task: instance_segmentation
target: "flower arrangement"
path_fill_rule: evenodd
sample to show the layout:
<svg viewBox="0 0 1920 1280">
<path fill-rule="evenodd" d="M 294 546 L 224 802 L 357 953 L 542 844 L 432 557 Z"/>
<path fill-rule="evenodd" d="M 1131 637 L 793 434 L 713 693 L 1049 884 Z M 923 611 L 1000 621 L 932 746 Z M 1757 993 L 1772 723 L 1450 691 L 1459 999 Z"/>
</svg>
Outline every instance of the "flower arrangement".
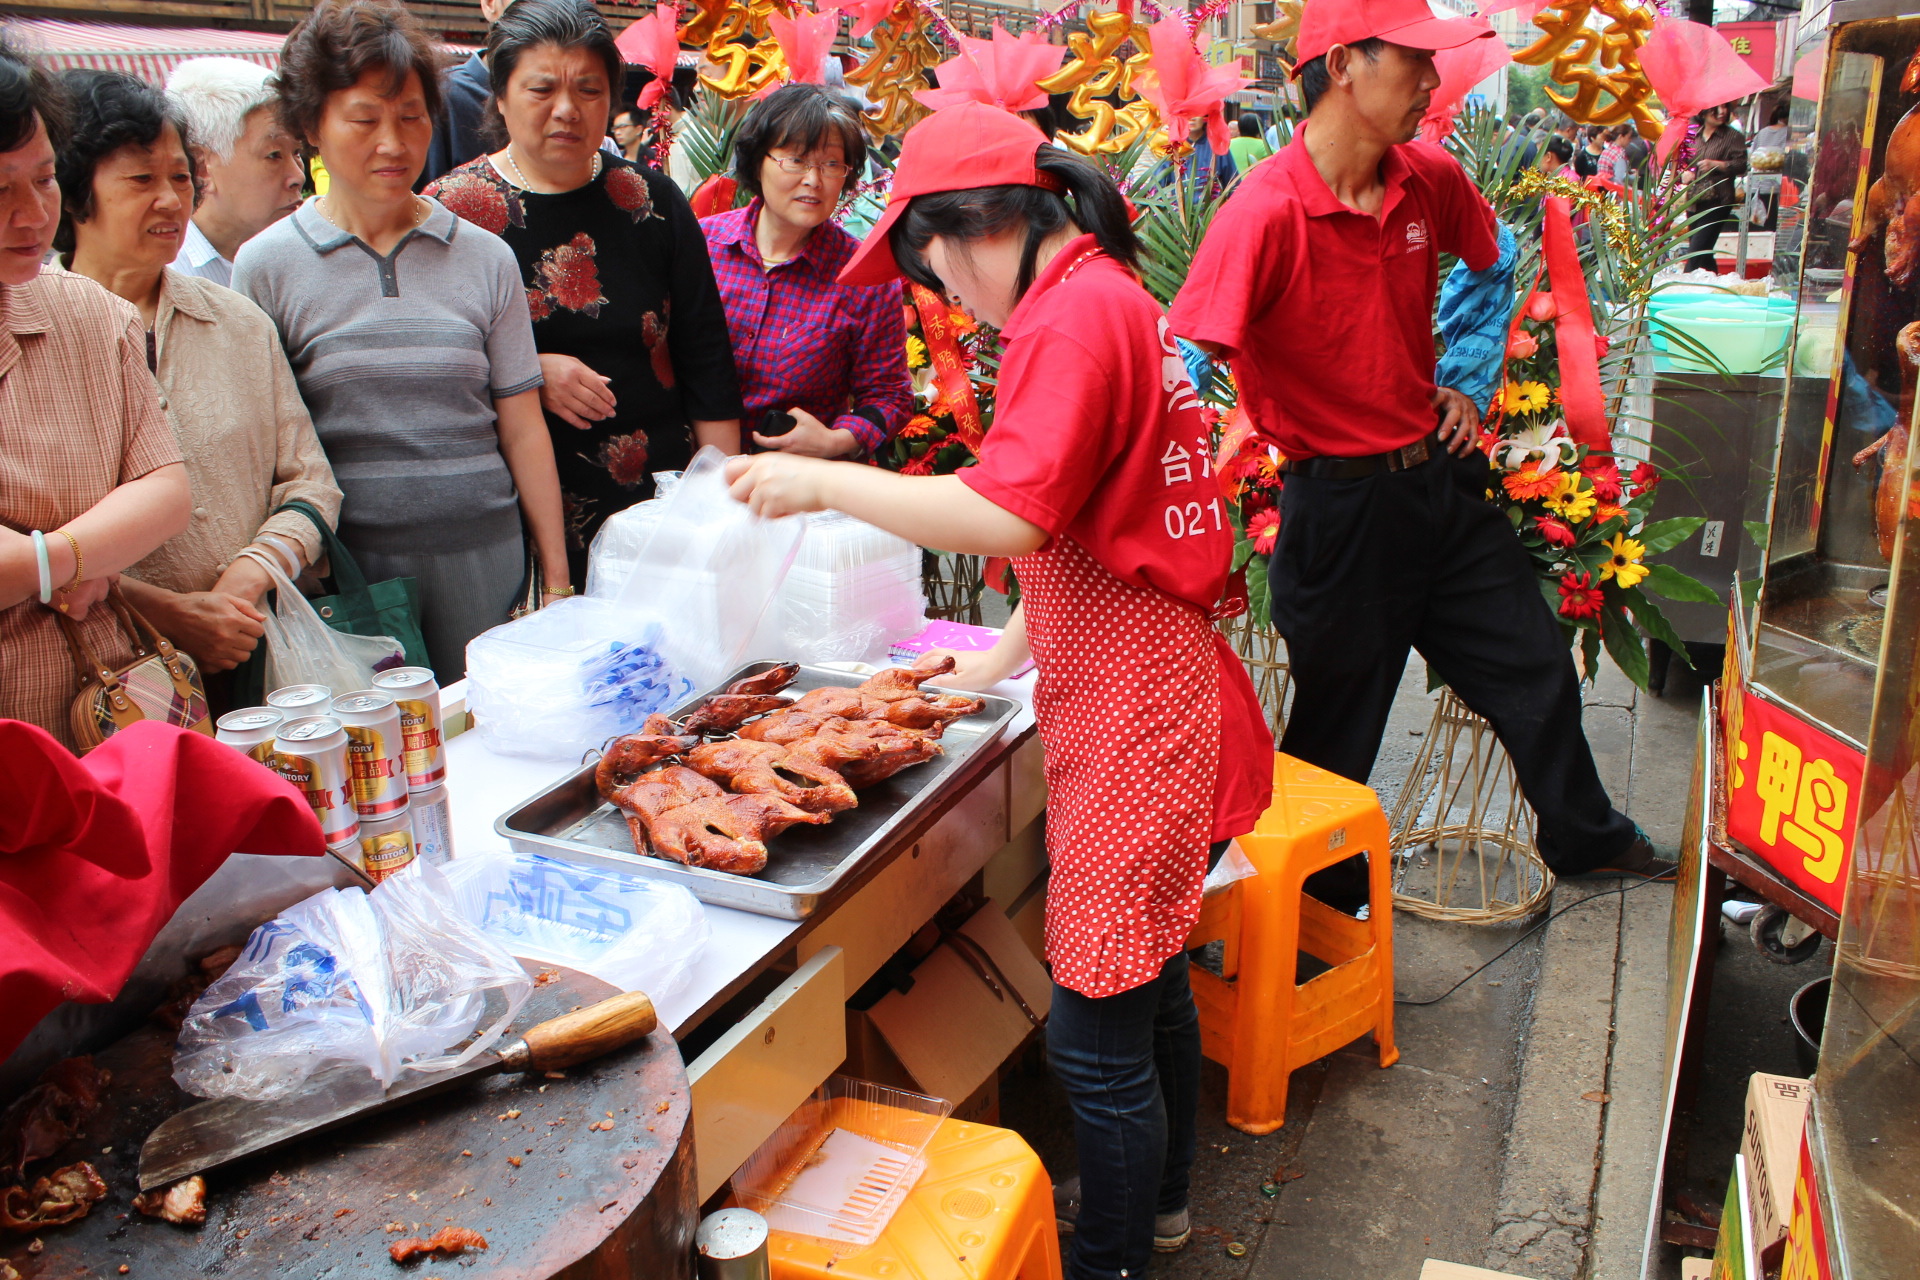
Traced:
<svg viewBox="0 0 1920 1280">
<path fill-rule="evenodd" d="M 907 475 L 946 475 L 976 462 L 979 441 L 963 420 L 970 415 L 953 401 L 954 378 L 942 380 L 936 367 L 939 344 L 929 339 L 928 326 L 943 326 L 953 340 L 950 349 L 970 385 L 981 437 L 991 424 L 998 334 L 979 325 L 968 313 L 924 292 L 916 304 L 916 292 L 910 284 L 902 289 L 907 329 L 907 358 L 917 410 L 877 459 L 883 466 Z M 922 306 L 939 306 L 940 314 L 923 319 Z"/>
</svg>

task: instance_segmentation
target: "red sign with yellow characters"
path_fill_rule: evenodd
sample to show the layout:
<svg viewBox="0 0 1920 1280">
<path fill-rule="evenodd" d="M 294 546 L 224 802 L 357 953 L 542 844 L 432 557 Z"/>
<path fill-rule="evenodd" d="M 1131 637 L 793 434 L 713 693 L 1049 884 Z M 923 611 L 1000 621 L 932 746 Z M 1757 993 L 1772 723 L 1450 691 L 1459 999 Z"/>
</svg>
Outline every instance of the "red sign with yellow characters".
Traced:
<svg viewBox="0 0 1920 1280">
<path fill-rule="evenodd" d="M 1859 806 L 1864 760 L 1860 752 L 1747 690 L 1727 699 L 1728 834 L 1808 895 L 1838 913 L 1841 909 Z"/>
<path fill-rule="evenodd" d="M 1832 1280 L 1827 1242 L 1809 1146 L 1803 1133 L 1786 1245 L 1779 1280 Z"/>
</svg>

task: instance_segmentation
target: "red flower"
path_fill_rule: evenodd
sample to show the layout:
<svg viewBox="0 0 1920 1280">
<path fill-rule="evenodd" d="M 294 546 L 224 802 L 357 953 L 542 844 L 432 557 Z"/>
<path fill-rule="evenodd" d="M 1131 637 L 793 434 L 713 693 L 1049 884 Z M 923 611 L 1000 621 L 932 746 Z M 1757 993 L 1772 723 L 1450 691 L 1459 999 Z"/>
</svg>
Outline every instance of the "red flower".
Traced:
<svg viewBox="0 0 1920 1280">
<path fill-rule="evenodd" d="M 1551 496 L 1559 485 L 1561 474 L 1555 466 L 1543 459 L 1529 461 L 1521 468 L 1502 477 L 1503 486 L 1510 497 L 1517 500 L 1539 499 Z"/>
<path fill-rule="evenodd" d="M 583 232 L 576 234 L 568 244 L 548 249 L 536 266 L 537 277 L 544 283 L 546 297 L 566 309 L 597 318 L 601 306 L 607 303 L 598 280 L 594 241 Z"/>
<path fill-rule="evenodd" d="M 1639 493 L 1649 491 L 1656 487 L 1660 480 L 1659 472 L 1648 462 L 1642 461 L 1636 465 L 1631 474 L 1630 481 Z"/>
<path fill-rule="evenodd" d="M 536 323 L 550 316 L 551 310 L 546 293 L 529 287 L 526 291 L 531 320 Z"/>
<path fill-rule="evenodd" d="M 1599 619 L 1604 603 L 1604 594 L 1601 588 L 1593 584 L 1591 572 L 1564 574 L 1557 586 L 1562 599 L 1558 610 L 1561 615 L 1578 620 Z"/>
<path fill-rule="evenodd" d="M 653 213 L 652 199 L 644 177 L 638 170 L 619 166 L 608 168 L 606 175 L 607 194 L 616 206 L 628 212 L 636 224 Z"/>
<path fill-rule="evenodd" d="M 912 417 L 897 433 L 900 438 L 911 439 L 918 438 L 926 435 L 934 429 L 935 424 L 932 418 L 923 414 Z"/>
<path fill-rule="evenodd" d="M 616 482 L 626 487 L 635 487 L 645 478 L 649 453 L 647 437 L 643 432 L 635 432 L 610 438 L 602 443 L 598 462 L 609 471 Z"/>
<path fill-rule="evenodd" d="M 1253 541 L 1256 553 L 1269 556 L 1274 549 L 1280 526 L 1280 515 L 1277 509 L 1269 507 L 1255 513 L 1248 521 L 1246 527 L 1247 534 Z"/>
<path fill-rule="evenodd" d="M 1510 358 L 1525 359 L 1533 356 L 1537 353 L 1539 346 L 1538 340 L 1522 328 L 1516 327 L 1510 337 L 1507 347 L 1507 354 Z"/>
<path fill-rule="evenodd" d="M 1554 320 L 1558 313 L 1557 307 L 1551 293 L 1535 291 L 1529 295 L 1524 311 L 1525 317 L 1539 324 Z"/>
<path fill-rule="evenodd" d="M 1617 503 L 1621 497 L 1621 483 L 1617 465 L 1613 457 L 1602 455 L 1589 455 L 1581 462 L 1581 470 L 1591 480 L 1596 500 L 1602 504 Z"/>
<path fill-rule="evenodd" d="M 430 190 L 430 194 L 462 219 L 496 234 L 502 234 L 509 225 L 525 226 L 523 208 L 516 193 L 503 182 L 494 177 L 490 164 L 482 160 L 480 168 L 464 167 L 443 175 Z"/>
<path fill-rule="evenodd" d="M 911 458 L 900 467 L 899 474 L 914 476 L 932 475 L 933 453 L 930 449 L 926 454 L 916 458 Z"/>
<path fill-rule="evenodd" d="M 1605 359 L 1610 348 L 1610 341 L 1606 335 L 1596 333 L 1595 337 L 1596 359 Z"/>
<path fill-rule="evenodd" d="M 642 319 L 642 338 L 649 351 L 651 367 L 659 384 L 664 388 L 675 387 L 675 374 L 671 359 L 671 354 L 667 339 L 668 319 L 666 313 L 670 311 L 671 298 L 663 300 L 662 315 L 657 317 L 651 312 L 644 313 Z"/>
<path fill-rule="evenodd" d="M 1570 526 L 1560 519 L 1552 516 L 1537 516 L 1535 520 L 1536 529 L 1550 546 L 1572 547 L 1576 540 L 1575 535 Z"/>
</svg>

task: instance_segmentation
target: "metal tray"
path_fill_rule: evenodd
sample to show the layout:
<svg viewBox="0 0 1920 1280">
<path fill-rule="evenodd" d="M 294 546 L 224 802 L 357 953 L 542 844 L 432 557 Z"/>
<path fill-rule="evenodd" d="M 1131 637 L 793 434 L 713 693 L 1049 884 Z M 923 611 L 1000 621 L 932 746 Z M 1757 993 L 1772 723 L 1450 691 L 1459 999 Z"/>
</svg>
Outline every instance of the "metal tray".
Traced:
<svg viewBox="0 0 1920 1280">
<path fill-rule="evenodd" d="M 949 723 L 942 740 L 943 754 L 861 791 L 859 807 L 836 815 L 829 825 L 792 827 L 770 841 L 768 865 L 754 877 L 692 867 L 637 853 L 624 814 L 599 796 L 590 764 L 497 818 L 494 829 L 515 849 L 652 876 L 684 885 L 703 902 L 786 919 L 806 919 L 843 878 L 960 779 L 979 748 L 996 740 L 1021 709 L 1016 702 L 991 695 L 970 694 L 986 702 L 983 712 Z M 803 667 L 787 693 L 794 696 L 824 686 L 856 687 L 865 677 L 816 667 Z M 774 661 L 748 663 L 720 684 L 775 667 Z M 715 691 L 707 690 L 673 709 L 676 719 Z"/>
</svg>

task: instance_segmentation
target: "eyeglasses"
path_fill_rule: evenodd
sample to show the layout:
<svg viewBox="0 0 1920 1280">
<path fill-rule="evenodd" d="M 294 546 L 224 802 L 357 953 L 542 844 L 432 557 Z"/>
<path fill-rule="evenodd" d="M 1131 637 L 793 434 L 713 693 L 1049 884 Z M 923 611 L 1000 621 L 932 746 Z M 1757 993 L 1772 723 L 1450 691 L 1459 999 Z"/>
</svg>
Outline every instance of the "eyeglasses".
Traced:
<svg viewBox="0 0 1920 1280">
<path fill-rule="evenodd" d="M 792 175 L 801 175 L 811 171 L 816 171 L 823 180 L 834 181 L 845 179 L 851 168 L 844 162 L 836 160 L 812 161 L 786 156 L 768 155 L 782 172 Z"/>
</svg>

